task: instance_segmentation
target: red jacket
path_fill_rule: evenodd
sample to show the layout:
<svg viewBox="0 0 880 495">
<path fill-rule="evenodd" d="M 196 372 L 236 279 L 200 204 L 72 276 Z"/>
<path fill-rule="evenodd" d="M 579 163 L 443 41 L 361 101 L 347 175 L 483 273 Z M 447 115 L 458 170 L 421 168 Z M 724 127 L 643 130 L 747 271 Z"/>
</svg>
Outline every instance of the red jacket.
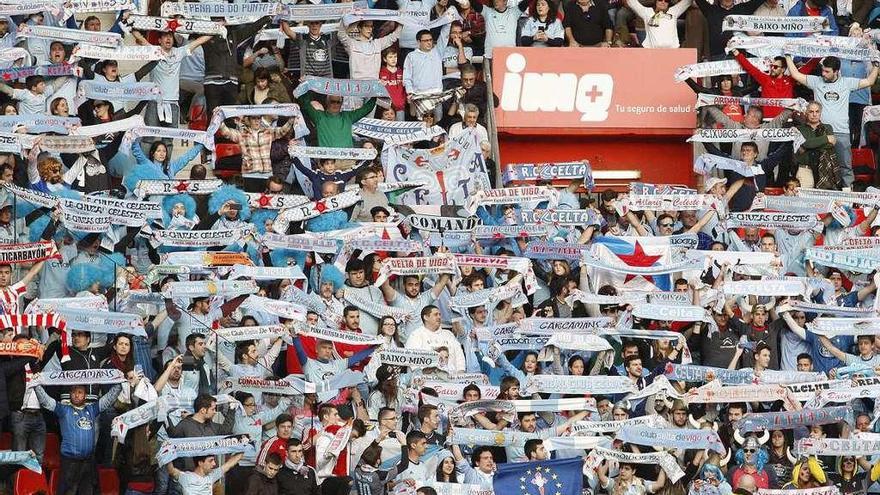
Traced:
<svg viewBox="0 0 880 495">
<path fill-rule="evenodd" d="M 740 51 L 737 55 L 736 59 L 746 72 L 754 78 L 761 85 L 761 97 L 766 98 L 790 98 L 794 97 L 794 88 L 796 83 L 790 76 L 786 75 L 776 78 L 771 77 L 770 75 L 759 70 L 749 62 L 744 53 Z M 782 107 L 772 106 L 763 106 L 764 118 L 773 118 L 779 115 L 782 111 Z M 810 74 L 819 62 L 818 57 L 810 60 L 799 69 L 799 73 Z"/>
</svg>

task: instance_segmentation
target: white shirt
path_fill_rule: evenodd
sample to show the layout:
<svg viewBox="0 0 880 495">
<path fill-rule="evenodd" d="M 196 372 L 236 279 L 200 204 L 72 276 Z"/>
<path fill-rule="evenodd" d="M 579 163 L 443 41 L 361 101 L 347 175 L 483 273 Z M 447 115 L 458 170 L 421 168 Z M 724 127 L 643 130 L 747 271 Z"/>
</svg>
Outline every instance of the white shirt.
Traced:
<svg viewBox="0 0 880 495">
<path fill-rule="evenodd" d="M 224 474 L 220 468 L 212 470 L 207 476 L 201 476 L 193 472 L 181 471 L 178 477 L 178 482 L 180 485 L 183 495 L 211 495 L 214 483 L 222 478 Z"/>
<path fill-rule="evenodd" d="M 453 334 L 449 331 L 441 328 L 434 331 L 428 329 L 424 326 L 419 326 L 409 337 L 406 344 L 407 349 L 435 350 L 441 347 L 447 348 L 449 352 L 449 363 L 448 367 L 450 372 L 464 372 L 465 368 L 465 357 L 461 346 Z"/>
</svg>

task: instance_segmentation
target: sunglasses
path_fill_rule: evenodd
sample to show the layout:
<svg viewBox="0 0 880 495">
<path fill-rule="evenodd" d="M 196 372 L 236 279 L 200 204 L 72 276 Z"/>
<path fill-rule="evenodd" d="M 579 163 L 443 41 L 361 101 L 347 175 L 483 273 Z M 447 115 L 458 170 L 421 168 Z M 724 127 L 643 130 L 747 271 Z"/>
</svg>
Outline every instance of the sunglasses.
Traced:
<svg viewBox="0 0 880 495">
<path fill-rule="evenodd" d="M 746 453 L 755 453 L 756 451 L 756 449 L 752 449 L 748 448 L 742 450 Z"/>
</svg>

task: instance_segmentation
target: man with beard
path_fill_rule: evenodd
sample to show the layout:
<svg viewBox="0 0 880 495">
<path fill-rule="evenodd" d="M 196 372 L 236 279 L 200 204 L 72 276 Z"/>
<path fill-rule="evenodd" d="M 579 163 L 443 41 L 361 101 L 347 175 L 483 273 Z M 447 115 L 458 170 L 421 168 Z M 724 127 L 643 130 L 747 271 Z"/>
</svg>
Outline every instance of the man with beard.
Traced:
<svg viewBox="0 0 880 495">
<path fill-rule="evenodd" d="M 367 276 L 365 264 L 360 260 L 355 258 L 348 262 L 346 269 L 347 280 L 344 289 L 346 297 L 349 303 L 359 306 L 355 301 L 348 300 L 349 294 L 354 294 L 358 301 L 366 301 L 370 303 L 380 304 L 384 304 L 385 300 L 381 290 L 377 287 L 373 286 Z M 360 319 L 361 328 L 364 334 L 369 335 L 377 335 L 378 331 L 378 321 L 377 316 L 366 312 L 366 308 L 362 308 L 365 310 Z"/>
</svg>

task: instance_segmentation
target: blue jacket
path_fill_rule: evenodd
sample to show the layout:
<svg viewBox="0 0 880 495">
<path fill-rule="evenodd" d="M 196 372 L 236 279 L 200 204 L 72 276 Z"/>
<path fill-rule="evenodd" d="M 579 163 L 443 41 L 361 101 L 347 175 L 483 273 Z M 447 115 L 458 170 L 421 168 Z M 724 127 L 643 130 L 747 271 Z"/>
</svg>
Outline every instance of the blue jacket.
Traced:
<svg viewBox="0 0 880 495">
<path fill-rule="evenodd" d="M 155 170 L 171 179 L 175 177 L 177 173 L 184 168 L 192 160 L 202 152 L 204 146 L 199 142 L 183 155 L 168 164 L 168 170 L 164 170 L 161 163 L 151 160 L 145 154 L 143 149 L 137 141 L 132 144 L 132 152 L 138 164 L 142 166 L 149 166 L 154 168 Z"/>
<path fill-rule="evenodd" d="M 821 11 L 820 15 L 825 17 L 829 22 L 829 30 L 820 34 L 838 36 L 839 34 L 839 29 L 836 23 L 834 13 L 830 7 L 826 5 Z M 804 0 L 800 0 L 788 11 L 788 16 L 808 16 Z M 805 37 L 806 33 L 787 33 L 786 37 Z"/>
</svg>

